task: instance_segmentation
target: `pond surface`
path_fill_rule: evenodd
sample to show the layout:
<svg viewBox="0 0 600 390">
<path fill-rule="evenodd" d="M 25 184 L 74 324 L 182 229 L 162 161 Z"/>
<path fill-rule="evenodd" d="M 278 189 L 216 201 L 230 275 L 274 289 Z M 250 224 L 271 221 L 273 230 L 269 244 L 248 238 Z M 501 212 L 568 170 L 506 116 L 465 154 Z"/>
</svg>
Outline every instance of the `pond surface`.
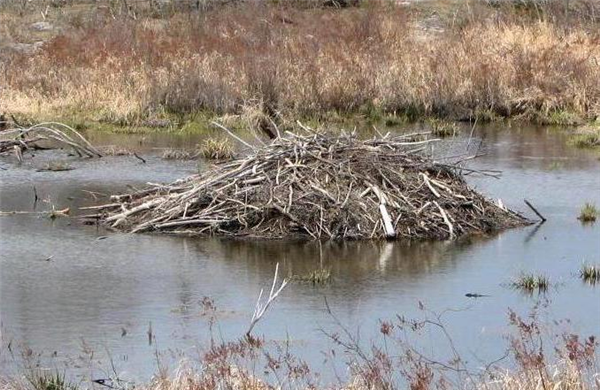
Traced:
<svg viewBox="0 0 600 390">
<path fill-rule="evenodd" d="M 526 315 L 540 299 L 506 287 L 522 271 L 547 275 L 553 284 L 545 295 L 541 315 L 546 321 L 569 319 L 568 324 L 557 325 L 583 335 L 600 334 L 600 286 L 585 285 L 577 276 L 582 263 L 600 264 L 600 223 L 583 225 L 576 218 L 584 202 L 600 203 L 600 163 L 598 153 L 570 148 L 563 133 L 548 129 L 489 128 L 477 131 L 485 139 L 486 155 L 470 163 L 471 167 L 503 170 L 502 178 L 473 177 L 468 180 L 481 191 L 534 218 L 522 201 L 527 197 L 549 221 L 544 224 L 506 231 L 491 237 L 432 243 L 349 242 L 344 243 L 241 241 L 111 233 L 64 218 L 49 220 L 30 213 L 0 217 L 0 318 L 1 326 L 0 371 L 15 372 L 23 365 L 19 350 L 29 353 L 46 367 L 70 367 L 83 377 L 105 377 L 111 358 L 120 376 L 143 382 L 157 371 L 157 359 L 172 369 L 179 356 L 197 356 L 212 336 L 200 302 L 209 296 L 218 308 L 212 335 L 227 340 L 239 337 L 247 329 L 260 288 L 269 288 L 277 262 L 285 275 L 302 275 L 322 267 L 331 269 L 331 282 L 323 286 L 292 282 L 255 330 L 270 340 L 290 340 L 295 351 L 330 378 L 331 367 L 323 366 L 324 352 L 332 348 L 322 331 L 339 332 L 325 308 L 325 296 L 336 317 L 352 331 L 359 331 L 364 342 L 381 340 L 378 320 L 400 316 L 421 318 L 420 301 L 431 311 L 458 310 L 444 314 L 444 321 L 462 355 L 476 368 L 505 354 L 508 308 Z M 128 137 L 97 134 L 91 137 L 96 144 L 127 143 L 147 158 L 147 164 L 128 156 L 69 162 L 77 169 L 66 172 L 36 172 L 48 159 L 65 158 L 53 152 L 41 154 L 15 168 L 11 158 L 0 159 L 0 211 L 26 211 L 70 208 L 75 216 L 79 207 L 95 203 L 94 197 L 143 186 L 145 182 L 167 182 L 198 171 L 198 162 L 160 160 L 156 147 L 191 145 L 199 140 L 171 135 Z M 426 333 L 413 341 L 427 354 L 444 357 L 448 349 L 436 333 Z M 466 292 L 490 295 L 480 299 L 465 298 Z M 34 204 L 34 186 L 39 200 Z M 152 344 L 147 334 L 152 327 Z"/>
</svg>

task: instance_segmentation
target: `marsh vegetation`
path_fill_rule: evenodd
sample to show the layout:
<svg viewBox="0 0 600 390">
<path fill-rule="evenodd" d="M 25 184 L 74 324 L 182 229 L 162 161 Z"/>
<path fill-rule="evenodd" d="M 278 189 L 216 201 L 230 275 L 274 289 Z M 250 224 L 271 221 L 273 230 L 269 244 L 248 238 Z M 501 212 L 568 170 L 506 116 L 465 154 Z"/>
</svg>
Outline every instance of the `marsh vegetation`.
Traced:
<svg viewBox="0 0 600 390">
<path fill-rule="evenodd" d="M 305 283 L 309 283 L 315 285 L 321 285 L 328 284 L 331 280 L 331 268 L 320 268 L 301 275 L 293 275 L 290 280 Z"/>
<path fill-rule="evenodd" d="M 536 292 L 541 293 L 547 291 L 550 286 L 550 282 L 549 278 L 543 275 L 538 275 L 530 273 L 523 273 L 514 280 L 510 285 L 514 288 L 528 293 L 532 293 Z"/>
<path fill-rule="evenodd" d="M 590 203 L 586 203 L 581 209 L 578 219 L 584 223 L 595 222 L 599 215 L 599 212 L 597 208 L 594 204 Z"/>
<path fill-rule="evenodd" d="M 600 281 L 600 266 L 596 265 L 583 265 L 580 271 L 579 275 L 582 280 L 587 283 L 594 285 Z"/>
<path fill-rule="evenodd" d="M 512 368 L 507 370 L 496 361 L 477 369 L 470 368 L 466 360 L 454 346 L 452 336 L 445 323 L 446 317 L 421 306 L 422 316 L 413 319 L 402 316 L 379 322 L 379 341 L 362 342 L 358 335 L 344 325 L 327 306 L 327 310 L 336 326 L 336 331 L 322 329 L 329 352 L 322 352 L 329 358 L 335 356 L 336 349 L 345 351 L 347 375 L 337 378 L 336 384 L 326 385 L 319 379 L 320 371 L 294 354 L 289 345 L 290 339 L 282 342 L 261 337 L 245 336 L 236 339 L 215 341 L 201 351 L 196 359 L 185 359 L 173 373 L 160 372 L 148 383 L 135 383 L 120 379 L 117 371 L 105 378 L 94 380 L 90 383 L 121 390 L 133 388 L 147 390 L 215 389 L 219 388 L 234 389 L 265 390 L 282 387 L 293 390 L 327 388 L 344 390 L 387 389 L 391 390 L 408 388 L 416 390 L 442 389 L 469 390 L 487 389 L 500 390 L 545 390 L 549 388 L 568 390 L 593 390 L 598 367 L 597 350 L 599 344 L 595 336 L 583 336 L 565 332 L 556 336 L 548 354 L 540 337 L 543 330 L 538 313 L 534 311 L 525 317 L 509 309 L 508 317 L 511 333 L 507 337 L 506 358 L 511 360 Z M 24 377 L 0 381 L 2 390 L 78 390 L 87 386 L 88 380 L 77 384 L 70 382 L 64 374 L 57 371 L 29 368 Z M 423 352 L 411 342 L 406 340 L 407 335 L 417 336 L 430 330 L 442 335 L 442 343 L 453 346 L 449 356 L 445 359 L 441 354 Z M 212 323 L 218 323 L 218 312 L 213 300 L 208 312 Z"/>
<path fill-rule="evenodd" d="M 547 0 L 525 7 L 521 1 L 492 3 L 480 1 L 419 2 L 407 5 L 371 0 L 354 7 L 323 7 L 321 2 L 226 2 L 204 2 L 196 8 L 166 3 L 158 12 L 151 3 L 138 2 L 125 9 L 115 4 L 104 6 L 91 2 L 73 8 L 70 2 L 50 7 L 31 1 L 21 7 L 0 6 L 0 34 L 9 42 L 43 40 L 34 51 L 5 50 L 0 60 L 0 82 L 4 87 L 1 109 L 23 118 L 55 118 L 164 129 L 195 121 L 195 126 L 206 127 L 213 118 L 234 118 L 235 127 L 266 129 L 274 121 L 283 127 L 297 119 L 328 121 L 353 115 L 393 122 L 429 118 L 494 120 L 500 118 L 512 118 L 541 123 L 568 124 L 595 119 L 600 113 L 600 74 L 597 65 L 600 55 L 596 25 L 597 5 L 594 1 L 576 0 L 559 5 Z M 55 28 L 47 31 L 20 28 L 39 17 L 40 11 Z"/>
<path fill-rule="evenodd" d="M 522 301 L 540 303 L 565 272 L 558 254 L 563 247 L 582 256 L 594 251 L 598 224 L 583 224 L 597 219 L 597 154 L 588 148 L 600 146 L 600 132 L 592 124 L 570 134 L 571 149 L 546 128 L 529 139 L 508 131 L 488 132 L 494 152 L 481 166 L 508 172 L 500 185 L 479 188 L 502 195 L 502 203 L 489 200 L 467 185 L 465 173 L 486 173 L 469 167 L 435 163 L 421 154 L 433 138 L 460 136 L 469 125 L 508 120 L 570 127 L 595 121 L 600 115 L 599 6 L 594 0 L 546 1 L 425 1 L 407 5 L 386 1 L 178 1 L 5 1 L 0 4 L 0 114 L 1 135 L 0 152 L 9 160 L 34 150 L 37 136 L 50 137 L 55 129 L 35 130 L 34 122 L 58 118 L 68 124 L 54 141 L 82 156 L 134 156 L 138 146 L 161 150 L 163 160 L 106 159 L 83 166 L 78 159 L 49 161 L 44 167 L 53 172 L 78 167 L 69 182 L 59 182 L 64 174 L 41 173 L 46 211 L 31 210 L 31 176 L 24 175 L 33 152 L 25 154 L 24 168 L 3 175 L 1 207 L 28 210 L 2 214 L 2 245 L 8 255 L 1 258 L 5 326 L 24 339 L 69 348 L 75 335 L 87 333 L 118 348 L 124 366 L 130 350 L 145 355 L 159 332 L 205 334 L 206 328 L 184 328 L 209 317 L 211 332 L 218 312 L 212 300 L 201 300 L 206 312 L 189 310 L 200 291 L 223 291 L 223 285 L 244 308 L 265 263 L 276 257 L 298 272 L 295 299 L 289 299 L 275 324 L 237 338 L 211 337 L 192 361 L 169 374 L 162 369 L 149 381 L 134 384 L 139 390 L 217 389 L 389 389 L 592 390 L 599 375 L 596 338 L 563 333 L 548 347 L 539 318 L 508 312 L 511 330 L 504 360 L 474 369 L 453 347 L 469 349 L 475 333 L 502 319 L 479 322 L 505 308 L 499 280 L 509 281 L 518 265 L 512 257 L 539 255 L 545 274 L 524 273 L 510 283 Z M 527 220 L 503 207 L 523 200 L 506 188 L 523 188 L 548 219 L 548 224 L 495 237 L 465 239 L 452 242 L 323 242 L 327 238 L 429 238 L 447 240 L 527 224 Z M 325 334 L 334 346 L 312 362 L 335 361 L 348 375 L 331 386 L 322 384 L 317 367 L 293 354 L 289 346 L 314 339 L 303 331 L 321 320 L 325 311 L 339 327 Z M 351 330 L 336 320 L 330 308 L 309 306 L 326 290 L 352 321 L 364 321 L 364 308 L 409 310 L 406 298 L 425 318 L 380 320 L 374 333 L 384 341 L 359 341 Z M 74 390 L 104 385 L 70 380 L 71 373 L 44 368 L 40 364 L 6 378 L 0 366 L 0 390 Z M 568 268 L 575 289 L 567 307 L 574 322 L 588 324 L 594 307 L 600 270 L 596 264 Z M 289 242 L 265 244 L 192 240 L 105 232 L 109 225 L 122 231 L 160 231 L 173 234 L 312 238 L 314 246 Z M 439 315 L 426 310 L 420 300 L 434 296 L 443 307 L 455 307 L 466 291 L 480 291 L 468 302 L 476 307 L 454 326 L 464 332 L 454 343 Z M 71 132 L 107 130 L 132 141 L 96 149 Z M 422 346 L 407 343 L 406 334 L 417 338 L 432 329 L 450 351 L 448 356 L 428 356 Z M 216 121 L 257 141 L 244 154 L 210 124 Z M 331 139 L 315 129 L 324 122 L 369 127 L 371 138 L 336 131 Z M 389 135 L 378 132 L 383 126 L 394 127 L 420 120 L 428 131 Z M 165 145 L 145 138 L 148 133 L 203 135 Z M 76 224 L 85 205 L 95 213 L 91 229 Z M 209 159 L 216 168 L 197 174 L 196 157 Z M 547 205 L 547 184 L 560 175 L 561 183 Z M 283 341 L 273 334 L 287 325 L 296 339 Z M 470 263 L 473 286 L 465 284 L 465 258 L 478 259 Z M 131 317 L 151 318 L 136 335 Z M 116 374 L 104 384 L 119 390 L 125 387 Z M 532 169 L 526 184 L 515 165 Z M 116 161 L 133 160 L 113 176 Z M 328 261 L 321 262 L 328 246 L 336 248 Z M 180 307 L 184 313 L 164 313 L 164 307 Z M 169 338 L 161 341 L 176 356 Z M 232 334 L 238 318 L 222 334 Z M 506 144 L 526 146 L 502 151 Z M 286 323 L 290 313 L 304 313 Z M 583 182 L 587 192 L 574 190 Z"/>
</svg>

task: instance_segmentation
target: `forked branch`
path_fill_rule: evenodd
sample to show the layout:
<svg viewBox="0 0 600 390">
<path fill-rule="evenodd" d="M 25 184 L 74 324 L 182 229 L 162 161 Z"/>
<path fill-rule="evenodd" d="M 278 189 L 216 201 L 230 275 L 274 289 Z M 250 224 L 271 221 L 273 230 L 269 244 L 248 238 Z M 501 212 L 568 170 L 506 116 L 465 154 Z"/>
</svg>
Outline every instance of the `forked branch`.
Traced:
<svg viewBox="0 0 600 390">
<path fill-rule="evenodd" d="M 276 291 L 276 287 L 278 280 L 278 273 L 279 263 L 277 263 L 275 268 L 275 272 L 274 277 L 269 296 L 264 306 L 262 302 L 263 289 L 261 289 L 251 321 L 248 329 L 246 334 L 249 338 L 254 327 L 263 316 L 272 302 L 276 299 L 281 292 L 288 284 L 288 280 L 284 278 L 281 283 L 278 289 Z"/>
</svg>

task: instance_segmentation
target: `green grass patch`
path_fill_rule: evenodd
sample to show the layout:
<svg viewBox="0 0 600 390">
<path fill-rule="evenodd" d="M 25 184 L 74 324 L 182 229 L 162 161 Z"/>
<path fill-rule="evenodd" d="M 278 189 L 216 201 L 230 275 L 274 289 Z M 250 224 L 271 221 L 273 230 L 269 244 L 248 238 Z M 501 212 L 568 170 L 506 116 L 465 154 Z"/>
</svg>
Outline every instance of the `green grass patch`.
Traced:
<svg viewBox="0 0 600 390">
<path fill-rule="evenodd" d="M 536 120 L 539 124 L 553 126 L 561 126 L 578 125 L 583 123 L 583 122 L 580 116 L 570 111 L 566 110 L 555 110 L 546 114 L 542 113 L 538 113 Z"/>
</svg>

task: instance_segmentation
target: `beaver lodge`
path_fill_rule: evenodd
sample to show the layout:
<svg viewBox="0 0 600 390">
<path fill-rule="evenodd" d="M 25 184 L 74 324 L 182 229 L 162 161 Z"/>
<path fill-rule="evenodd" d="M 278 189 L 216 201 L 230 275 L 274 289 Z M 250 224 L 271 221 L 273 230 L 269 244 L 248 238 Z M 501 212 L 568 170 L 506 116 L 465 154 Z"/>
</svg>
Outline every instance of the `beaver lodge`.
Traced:
<svg viewBox="0 0 600 390">
<path fill-rule="evenodd" d="M 316 239 L 361 239 L 406 238 L 452 239 L 466 234 L 488 232 L 524 224 L 526 220 L 522 216 L 494 203 L 470 188 L 462 177 L 463 167 L 435 163 L 426 153 L 432 141 L 422 134 L 397 136 L 388 135 L 362 141 L 353 133 L 334 136 L 316 133 L 305 135 L 287 133 L 286 137 L 278 137 L 269 144 L 254 150 L 246 157 L 223 163 L 203 173 L 166 185 L 156 185 L 138 192 L 111 197 L 111 204 L 92 207 L 100 212 L 94 216 L 110 226 L 127 232 L 155 232 L 190 235 L 250 236 L 267 238 L 304 237 Z"/>
</svg>

